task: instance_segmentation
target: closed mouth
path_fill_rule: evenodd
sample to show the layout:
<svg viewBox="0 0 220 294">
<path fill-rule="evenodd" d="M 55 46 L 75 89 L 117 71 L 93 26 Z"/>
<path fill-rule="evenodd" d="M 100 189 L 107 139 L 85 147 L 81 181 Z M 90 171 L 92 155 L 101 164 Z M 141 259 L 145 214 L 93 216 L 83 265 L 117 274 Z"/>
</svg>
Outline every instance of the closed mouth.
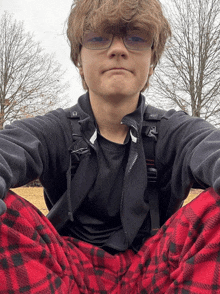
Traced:
<svg viewBox="0 0 220 294">
<path fill-rule="evenodd" d="M 110 68 L 112 69 L 108 69 L 111 70 L 127 70 L 124 68 Z"/>
</svg>

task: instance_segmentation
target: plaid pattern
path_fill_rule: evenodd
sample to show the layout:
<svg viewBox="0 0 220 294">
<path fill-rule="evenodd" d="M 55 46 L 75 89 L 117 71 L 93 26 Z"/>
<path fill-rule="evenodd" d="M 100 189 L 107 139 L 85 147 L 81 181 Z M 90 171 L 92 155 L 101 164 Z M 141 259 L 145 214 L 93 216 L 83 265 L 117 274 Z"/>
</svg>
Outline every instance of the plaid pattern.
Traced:
<svg viewBox="0 0 220 294">
<path fill-rule="evenodd" d="M 0 294 L 36 293 L 49 294 L 86 293 L 113 294 L 130 294 L 165 293 L 169 294 L 206 293 L 220 293 L 220 232 L 219 228 L 220 218 L 220 198 L 213 190 L 209 189 L 192 202 L 178 211 L 175 215 L 171 217 L 155 236 L 147 240 L 139 252 L 135 254 L 130 250 L 113 256 L 97 247 L 69 237 L 61 237 L 42 213 L 25 200 L 11 192 L 7 196 L 5 200 L 8 208 L 7 213 L 0 217 Z"/>
</svg>

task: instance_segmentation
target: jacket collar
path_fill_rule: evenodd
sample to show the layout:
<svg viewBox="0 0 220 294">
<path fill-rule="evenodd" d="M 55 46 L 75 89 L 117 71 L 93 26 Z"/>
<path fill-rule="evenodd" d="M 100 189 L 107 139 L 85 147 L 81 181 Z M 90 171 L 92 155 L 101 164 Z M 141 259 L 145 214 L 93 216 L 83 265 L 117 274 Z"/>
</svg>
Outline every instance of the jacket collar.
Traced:
<svg viewBox="0 0 220 294">
<path fill-rule="evenodd" d="M 133 127 L 136 131 L 140 133 L 141 131 L 143 119 L 145 108 L 145 97 L 141 94 L 140 93 L 138 105 L 136 110 L 133 112 L 123 117 L 122 122 L 124 124 L 128 125 L 129 127 Z"/>
<path fill-rule="evenodd" d="M 97 131 L 97 126 L 90 102 L 89 94 L 87 91 L 87 93 L 79 97 L 78 102 L 78 113 L 80 118 L 79 122 L 81 126 L 82 130 L 82 132 L 87 140 L 91 143 L 89 144 L 95 145 L 98 129 Z M 142 124 L 145 108 L 145 98 L 141 93 L 140 95 L 137 109 L 133 112 L 123 117 L 122 122 L 124 124 L 125 124 L 134 129 L 135 132 L 141 133 L 141 130 Z"/>
</svg>

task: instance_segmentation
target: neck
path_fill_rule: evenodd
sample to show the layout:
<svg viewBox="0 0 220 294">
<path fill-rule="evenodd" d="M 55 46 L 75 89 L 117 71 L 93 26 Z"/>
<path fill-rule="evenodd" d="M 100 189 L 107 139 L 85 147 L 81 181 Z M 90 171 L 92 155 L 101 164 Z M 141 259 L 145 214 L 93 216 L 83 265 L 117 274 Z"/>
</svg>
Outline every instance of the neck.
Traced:
<svg viewBox="0 0 220 294">
<path fill-rule="evenodd" d="M 122 118 L 126 115 L 133 112 L 137 107 L 139 96 L 135 97 L 132 99 L 115 100 L 108 99 L 104 99 L 95 95 L 90 93 L 90 101 L 93 112 L 100 131 L 101 135 L 110 141 L 122 144 L 127 136 L 128 128 L 126 125 L 121 124 Z"/>
</svg>

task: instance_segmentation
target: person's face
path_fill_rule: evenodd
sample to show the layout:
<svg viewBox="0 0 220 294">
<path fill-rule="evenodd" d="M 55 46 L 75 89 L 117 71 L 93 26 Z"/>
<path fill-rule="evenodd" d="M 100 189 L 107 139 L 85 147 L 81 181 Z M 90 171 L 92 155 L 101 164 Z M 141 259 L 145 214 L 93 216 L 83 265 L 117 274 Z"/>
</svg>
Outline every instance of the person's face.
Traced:
<svg viewBox="0 0 220 294">
<path fill-rule="evenodd" d="M 83 75 L 89 89 L 90 97 L 94 94 L 105 99 L 112 98 L 122 99 L 128 97 L 134 96 L 139 97 L 139 94 L 144 87 L 147 81 L 149 75 L 153 74 L 153 69 L 150 67 L 152 51 L 150 46 L 146 49 L 141 51 L 128 49 L 125 47 L 122 37 L 114 36 L 111 46 L 107 49 L 95 50 L 88 49 L 82 46 L 81 55 L 81 62 L 82 66 L 80 69 L 80 74 Z"/>
</svg>

